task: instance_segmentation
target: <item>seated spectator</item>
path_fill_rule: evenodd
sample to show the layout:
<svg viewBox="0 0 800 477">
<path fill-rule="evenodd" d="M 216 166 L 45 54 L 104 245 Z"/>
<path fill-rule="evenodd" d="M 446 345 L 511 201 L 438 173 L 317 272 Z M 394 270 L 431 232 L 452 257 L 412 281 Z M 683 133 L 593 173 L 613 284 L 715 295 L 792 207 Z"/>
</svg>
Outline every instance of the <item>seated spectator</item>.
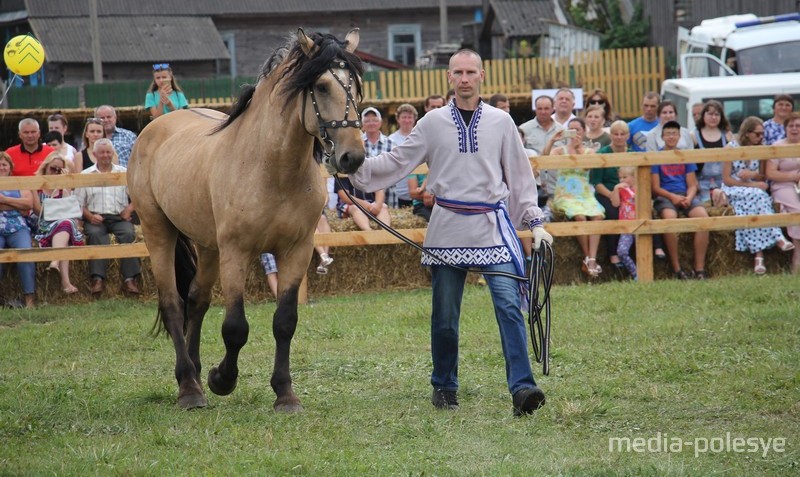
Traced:
<svg viewBox="0 0 800 477">
<path fill-rule="evenodd" d="M 589 182 L 589 171 L 585 169 L 561 169 L 557 178 L 552 205 L 553 209 L 562 211 L 568 219 L 577 221 L 600 220 L 604 219 L 604 207 L 594 198 L 594 191 Z M 553 143 L 563 138 L 567 139 L 566 145 L 552 149 L 550 155 L 575 155 L 590 154 L 595 152 L 584 146 L 585 122 L 579 118 L 575 118 L 568 122 L 568 129 L 559 131 L 553 136 L 548 144 L 548 149 L 552 148 Z M 587 235 L 576 236 L 584 256 L 581 266 L 582 272 L 591 278 L 599 276 L 603 270 L 596 259 L 600 239 L 600 235 Z"/>
<path fill-rule="evenodd" d="M 72 162 L 75 155 L 79 152 L 68 142 L 69 132 L 67 119 L 61 113 L 56 113 L 48 116 L 48 132 L 57 132 L 61 134 L 63 147 L 60 151 L 62 155 L 67 161 Z M 48 141 L 43 140 L 47 145 Z M 78 171 L 73 171 L 77 173 Z"/>
<path fill-rule="evenodd" d="M 433 206 L 435 202 L 435 198 L 433 194 L 427 191 L 427 174 L 411 174 L 407 180 L 410 194 L 413 200 L 413 214 L 422 217 L 426 222 L 430 221 Z"/>
<path fill-rule="evenodd" d="M 587 146 L 594 151 L 597 151 L 603 147 L 608 145 L 612 142 L 609 133 L 604 130 L 604 119 L 603 117 L 604 111 L 602 107 L 598 105 L 593 105 L 586 109 L 584 116 L 585 123 L 587 128 L 585 136 L 587 141 Z"/>
<path fill-rule="evenodd" d="M 84 147 L 74 158 L 74 170 L 83 171 L 93 167 L 96 163 L 96 159 L 94 155 L 94 144 L 100 139 L 107 138 L 103 125 L 103 121 L 97 118 L 87 118 L 82 135 Z M 112 160 L 112 164 L 119 165 L 119 159 L 115 151 Z"/>
<path fill-rule="evenodd" d="M 401 145 L 411 133 L 416 123 L 418 117 L 418 113 L 415 107 L 410 104 L 407 103 L 399 105 L 396 112 L 396 118 L 399 129 L 387 137 L 392 141 L 393 148 Z M 413 207 L 413 202 L 409 192 L 407 180 L 402 180 L 395 185 L 395 192 L 397 200 L 397 207 Z"/>
<path fill-rule="evenodd" d="M 25 190 L 1 190 L 0 195 L 0 249 L 7 248 L 30 249 L 32 242 L 29 228 L 24 217 L 33 206 L 32 192 Z M 20 262 L 16 265 L 23 291 L 25 308 L 32 308 L 35 303 L 35 264 L 31 262 Z M 15 165 L 10 156 L 4 152 L 0 152 L 0 177 L 7 177 L 12 175 Z M 3 266 L 0 262 L 0 277 L 3 272 Z"/>
<path fill-rule="evenodd" d="M 117 126 L 117 115 L 115 109 L 110 105 L 102 105 L 95 108 L 95 117 L 101 120 L 104 128 L 105 137 L 111 140 L 115 151 L 115 155 L 118 155 L 118 162 L 113 163 L 126 167 L 131 154 L 132 148 L 136 139 L 136 134 L 129 130 Z"/>
<path fill-rule="evenodd" d="M 89 245 L 110 245 L 110 234 L 114 234 L 118 243 L 134 243 L 135 233 L 131 218 L 134 208 L 129 199 L 127 186 L 81 187 L 76 193 L 83 207 L 84 229 Z M 82 172 L 86 174 L 120 172 L 127 171 L 124 167 L 112 163 L 114 148 L 110 140 L 105 137 L 95 142 L 93 151 L 98 163 Z M 122 258 L 120 262 L 120 270 L 123 280 L 122 291 L 132 296 L 140 293 L 136 281 L 141 272 L 139 258 Z M 98 297 L 104 292 L 108 260 L 89 260 L 91 279 L 91 292 L 94 297 Z"/>
<path fill-rule="evenodd" d="M 610 100 L 607 94 L 600 88 L 596 89 L 590 94 L 586 96 L 588 98 L 585 103 L 587 108 L 593 106 L 601 106 L 604 112 L 603 117 L 603 127 L 609 128 L 614 121 L 619 120 L 618 116 L 614 111 Z"/>
<path fill-rule="evenodd" d="M 316 269 L 316 274 L 325 275 L 328 273 L 328 267 L 333 263 L 334 259 L 329 256 L 329 246 L 317 246 L 315 248 L 320 258 L 320 262 Z M 325 212 L 323 211 L 316 227 L 316 233 L 330 233 L 331 229 Z"/>
<path fill-rule="evenodd" d="M 391 151 L 395 145 L 391 139 L 390 139 L 381 132 L 382 120 L 381 114 L 375 107 L 368 107 L 363 110 L 361 115 L 362 121 L 362 127 L 364 135 L 364 144 L 366 157 L 370 157 L 378 155 L 382 153 Z M 396 191 L 396 186 L 394 185 L 386 189 L 384 197 L 387 205 L 392 208 L 398 208 L 398 197 Z"/>
<path fill-rule="evenodd" d="M 793 111 L 794 105 L 794 98 L 790 95 L 784 94 L 780 94 L 775 97 L 773 104 L 773 117 L 764 123 L 764 144 L 771 145 L 778 141 L 786 138 L 786 133 L 784 125 L 785 121 Z"/>
<path fill-rule="evenodd" d="M 373 193 L 367 193 L 355 188 L 347 177 L 340 178 L 343 189 L 339 186 L 339 181 L 334 185 L 339 198 L 337 209 L 337 213 L 338 217 L 343 219 L 352 218 L 354 223 L 362 230 L 367 231 L 371 230 L 370 225 L 370 220 L 351 200 L 345 193 L 345 190 L 361 205 L 374 216 L 387 225 L 390 225 L 391 219 L 388 208 L 384 202 L 385 194 L 383 190 Z"/>
<path fill-rule="evenodd" d="M 664 145 L 661 135 L 663 124 L 669 121 L 677 121 L 677 107 L 673 101 L 665 100 L 658 104 L 657 113 L 659 120 L 659 124 L 654 128 L 645 134 L 645 151 L 658 151 L 663 149 Z M 691 131 L 685 127 L 681 127 L 681 136 L 677 146 L 678 149 L 694 149 L 694 144 L 693 137 Z"/>
<path fill-rule="evenodd" d="M 705 149 L 727 147 L 733 140 L 733 136 L 722 106 L 718 101 L 710 100 L 704 103 L 700 119 L 694 132 L 694 143 L 696 148 Z M 709 162 L 697 164 L 697 176 L 699 188 L 698 195 L 701 202 L 710 202 L 712 206 L 725 205 L 724 196 L 720 188 L 722 183 L 722 162 Z"/>
<path fill-rule="evenodd" d="M 681 163 L 653 166 L 651 176 L 653 193 L 655 197 L 654 208 L 662 219 L 670 219 L 677 218 L 681 214 L 688 217 L 708 217 L 706 210 L 697 196 L 698 190 L 696 174 L 697 165 Z M 697 231 L 694 237 L 694 277 L 698 279 L 706 279 L 705 264 L 705 257 L 709 240 L 709 231 Z M 680 265 L 677 233 L 665 233 L 664 237 L 670 262 L 677 279 L 689 279 L 688 275 L 683 271 Z M 664 149 L 668 151 L 675 150 L 680 139 L 680 124 L 675 121 L 670 121 L 662 126 L 662 138 L 665 144 Z"/>
<path fill-rule="evenodd" d="M 72 192 L 68 189 L 41 189 L 33 197 L 33 212 L 37 220 L 37 230 L 34 237 L 41 248 L 51 247 L 56 248 L 84 245 L 84 237 L 78 226 L 78 218 L 72 219 L 46 220 L 42 217 L 44 198 L 62 198 L 70 196 Z M 58 153 L 51 153 L 45 160 L 37 171 L 37 175 L 57 175 L 69 173 L 66 160 Z M 73 294 L 79 291 L 75 286 L 71 284 L 69 273 L 69 261 L 63 260 L 55 260 L 50 262 L 48 269 L 58 273 L 61 279 L 61 288 L 65 294 Z"/>
<path fill-rule="evenodd" d="M 64 160 L 66 165 L 65 168 L 67 173 L 80 172 L 74 170 L 74 163 L 72 160 L 74 154 L 68 158 L 67 156 L 69 152 L 69 144 L 64 143 L 62 134 L 59 132 L 54 130 L 46 133 L 43 138 L 44 144 L 51 146 L 58 155 Z"/>
<path fill-rule="evenodd" d="M 774 213 L 773 201 L 767 191 L 769 187 L 759 160 L 738 160 L 731 162 L 723 162 L 723 181 L 722 190 L 726 195 L 737 216 L 748 215 L 770 215 Z M 794 249 L 793 245 L 785 240 L 779 227 L 777 227 L 740 229 L 735 231 L 735 250 L 739 252 L 749 252 L 755 256 L 754 273 L 761 275 L 766 273 L 763 251 L 777 244 L 781 250 L 786 251 Z M 763 121 L 759 117 L 750 116 L 742 122 L 738 136 L 738 145 L 743 146 L 761 145 L 764 133 Z"/>
<path fill-rule="evenodd" d="M 180 109 L 185 109 L 189 107 L 187 99 L 175 79 L 169 64 L 165 63 L 153 64 L 153 81 L 150 86 L 146 95 L 145 102 L 145 109 L 149 109 L 151 116 L 155 118 L 173 111 Z"/>
<path fill-rule="evenodd" d="M 631 166 L 622 166 L 618 171 L 619 183 L 614 186 L 611 197 L 611 203 L 619 209 L 619 220 L 636 220 L 635 196 L 636 176 L 636 168 Z M 632 234 L 621 234 L 619 240 L 616 252 L 620 260 L 628 270 L 633 280 L 638 280 L 636 261 L 630 256 L 630 251 L 635 242 L 635 236 Z"/>
<path fill-rule="evenodd" d="M 774 203 L 778 205 L 782 213 L 800 213 L 800 158 L 790 158 L 770 159 L 766 165 L 766 178 L 772 181 L 772 196 Z M 773 144 L 775 145 L 800 145 L 800 113 L 791 113 L 784 122 L 786 138 Z M 786 229 L 795 246 L 791 264 L 792 273 L 800 273 L 800 225 L 790 225 Z"/>
<path fill-rule="evenodd" d="M 596 199 L 604 209 L 605 220 L 619 220 L 618 213 L 618 207 L 613 204 L 611 200 L 613 190 L 619 182 L 618 167 L 592 168 L 589 173 L 589 182 L 594 188 Z M 597 153 L 601 154 L 630 152 L 632 148 L 628 145 L 629 133 L 629 127 L 624 121 L 618 120 L 610 125 L 611 143 L 601 148 Z M 611 264 L 619 269 L 623 266 L 617 254 L 619 239 L 619 235 L 611 234 L 605 236 L 606 250 Z"/>
<path fill-rule="evenodd" d="M 41 164 L 48 155 L 53 152 L 53 148 L 42 143 L 39 123 L 35 119 L 29 118 L 24 118 L 18 124 L 18 132 L 21 143 L 18 145 L 10 147 L 6 151 L 14 165 L 13 170 L 14 176 L 33 176 L 36 172 Z"/>
</svg>

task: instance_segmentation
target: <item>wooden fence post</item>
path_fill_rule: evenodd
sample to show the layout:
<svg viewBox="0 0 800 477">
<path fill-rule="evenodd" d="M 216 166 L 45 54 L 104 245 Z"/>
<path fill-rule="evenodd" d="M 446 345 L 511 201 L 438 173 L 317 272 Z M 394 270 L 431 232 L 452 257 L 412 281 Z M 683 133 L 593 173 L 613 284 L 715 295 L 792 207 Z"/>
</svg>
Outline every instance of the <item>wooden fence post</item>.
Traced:
<svg viewBox="0 0 800 477">
<path fill-rule="evenodd" d="M 636 209 L 637 219 L 649 221 L 652 220 L 652 198 L 651 175 L 651 166 L 647 165 L 637 167 Z M 653 239 L 651 234 L 638 234 L 635 236 L 636 246 L 637 275 L 639 281 L 645 283 L 651 283 L 654 279 L 653 254 Z"/>
</svg>

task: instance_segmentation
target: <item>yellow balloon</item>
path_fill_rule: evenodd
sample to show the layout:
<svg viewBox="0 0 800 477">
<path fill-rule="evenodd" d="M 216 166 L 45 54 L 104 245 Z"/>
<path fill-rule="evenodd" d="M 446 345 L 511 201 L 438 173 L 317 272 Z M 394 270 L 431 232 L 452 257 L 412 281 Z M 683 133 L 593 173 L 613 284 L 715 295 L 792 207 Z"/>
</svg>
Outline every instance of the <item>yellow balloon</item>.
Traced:
<svg viewBox="0 0 800 477">
<path fill-rule="evenodd" d="M 45 60 L 45 54 L 44 49 L 39 41 L 35 38 L 29 35 L 20 35 L 11 39 L 6 45 L 4 51 L 4 59 L 8 69 L 18 75 L 27 76 L 34 74 L 41 68 Z"/>
</svg>

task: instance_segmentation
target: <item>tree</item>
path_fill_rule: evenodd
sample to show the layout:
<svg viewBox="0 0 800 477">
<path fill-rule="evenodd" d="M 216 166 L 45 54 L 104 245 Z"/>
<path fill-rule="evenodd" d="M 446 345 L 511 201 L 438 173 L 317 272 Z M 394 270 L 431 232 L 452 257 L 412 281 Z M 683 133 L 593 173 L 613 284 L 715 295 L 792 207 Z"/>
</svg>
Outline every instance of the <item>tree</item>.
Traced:
<svg viewBox="0 0 800 477">
<path fill-rule="evenodd" d="M 570 12 L 576 25 L 602 34 L 601 45 L 602 49 L 621 48 L 628 48 L 646 46 L 648 42 L 648 34 L 650 27 L 649 20 L 644 17 L 642 2 L 637 2 L 630 22 L 625 23 L 622 16 L 619 0 L 573 0 L 570 5 Z"/>
</svg>

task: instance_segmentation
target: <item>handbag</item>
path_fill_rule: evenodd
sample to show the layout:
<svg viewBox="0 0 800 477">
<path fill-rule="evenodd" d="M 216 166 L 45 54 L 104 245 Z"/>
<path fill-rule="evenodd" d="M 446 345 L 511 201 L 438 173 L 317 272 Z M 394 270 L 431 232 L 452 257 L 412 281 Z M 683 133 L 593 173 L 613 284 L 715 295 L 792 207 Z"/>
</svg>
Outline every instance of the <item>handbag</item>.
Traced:
<svg viewBox="0 0 800 477">
<path fill-rule="evenodd" d="M 46 221 L 51 221 L 73 219 L 78 219 L 82 217 L 82 208 L 76 196 L 70 194 L 70 196 L 59 198 L 45 198 L 42 202 L 42 219 Z"/>
</svg>

